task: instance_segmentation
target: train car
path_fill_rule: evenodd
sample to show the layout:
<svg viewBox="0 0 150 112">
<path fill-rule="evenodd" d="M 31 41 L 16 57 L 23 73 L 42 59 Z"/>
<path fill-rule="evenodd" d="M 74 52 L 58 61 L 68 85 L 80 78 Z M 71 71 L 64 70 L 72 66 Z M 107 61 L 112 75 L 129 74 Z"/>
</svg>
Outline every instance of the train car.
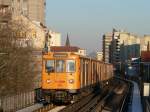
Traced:
<svg viewBox="0 0 150 112">
<path fill-rule="evenodd" d="M 66 102 L 75 101 L 85 93 L 88 93 L 94 90 L 93 88 L 100 84 L 104 86 L 106 82 L 113 77 L 113 67 L 111 64 L 107 64 L 103 62 L 93 59 L 81 56 L 71 52 L 48 52 L 43 54 L 42 71 L 42 80 L 41 87 L 42 95 L 47 102 L 55 101 L 62 102 Z"/>
</svg>

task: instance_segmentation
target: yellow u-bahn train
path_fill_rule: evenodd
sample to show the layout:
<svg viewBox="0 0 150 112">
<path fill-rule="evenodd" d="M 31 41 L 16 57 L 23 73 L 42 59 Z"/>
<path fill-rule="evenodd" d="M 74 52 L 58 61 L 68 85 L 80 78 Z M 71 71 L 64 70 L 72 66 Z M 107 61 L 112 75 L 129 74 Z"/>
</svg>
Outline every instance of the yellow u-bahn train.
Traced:
<svg viewBox="0 0 150 112">
<path fill-rule="evenodd" d="M 48 52 L 43 54 L 42 71 L 42 78 L 41 89 L 43 98 L 48 102 L 55 101 L 63 101 L 61 102 L 75 101 L 79 97 L 81 96 L 83 92 L 87 92 L 92 91 L 95 86 L 99 84 L 104 85 L 107 81 L 113 77 L 113 65 L 109 64 L 93 59 L 85 57 L 75 54 L 71 52 Z"/>
</svg>

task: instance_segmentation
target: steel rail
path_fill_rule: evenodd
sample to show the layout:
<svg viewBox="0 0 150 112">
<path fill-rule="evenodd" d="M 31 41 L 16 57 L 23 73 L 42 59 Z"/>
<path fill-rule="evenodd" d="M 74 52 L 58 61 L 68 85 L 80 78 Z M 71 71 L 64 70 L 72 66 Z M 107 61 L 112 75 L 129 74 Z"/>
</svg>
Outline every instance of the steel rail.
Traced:
<svg viewBox="0 0 150 112">
<path fill-rule="evenodd" d="M 121 104 L 121 108 L 117 111 L 120 112 L 126 112 L 127 107 L 128 109 L 128 104 L 132 104 L 131 103 L 130 99 L 131 101 L 130 97 L 132 93 L 133 89 L 133 85 L 132 82 L 128 81 L 126 81 L 128 84 L 128 88 L 126 94 L 125 94 Z"/>
<path fill-rule="evenodd" d="M 106 102 L 107 104 L 107 100 L 112 94 L 115 89 L 119 87 L 118 86 L 116 87 L 117 86 L 112 86 L 110 90 L 108 91 L 109 90 L 105 88 L 101 93 L 99 92 L 92 93 L 89 95 L 74 103 L 69 105 L 58 112 L 101 112 L 103 109 L 105 105 Z M 123 99 L 120 107 L 117 112 L 124 112 L 123 110 L 125 106 L 126 103 L 125 103 L 128 98 L 129 93 L 131 88 L 131 86 L 128 81 L 119 79 L 120 78 L 116 78 L 118 79 L 128 84 L 129 84 L 130 87 L 127 89 L 129 90 L 124 93 L 124 99 Z M 45 112 L 50 110 L 56 107 L 57 106 L 52 105 L 54 104 L 48 104 L 50 105 L 41 108 L 33 112 Z"/>
<path fill-rule="evenodd" d="M 126 91 L 123 93 L 122 94 L 120 97 L 120 103 L 117 104 L 121 105 L 118 107 L 121 107 L 116 110 L 113 110 L 114 109 L 116 108 L 112 108 L 112 110 L 112 111 L 121 112 L 126 112 L 125 108 L 126 109 L 128 105 L 128 103 L 126 102 L 130 102 L 127 100 L 130 100 L 129 96 L 130 97 L 131 96 L 132 88 L 132 84 L 129 82 L 125 80 L 123 80 L 125 84 L 126 82 L 127 87 L 127 91 Z M 109 96 L 107 96 L 97 104 L 97 106 L 90 112 L 101 112 L 104 108 L 106 103 L 112 99 L 108 100 L 106 99 L 109 99 Z M 118 88 L 120 88 L 119 86 Z"/>
<path fill-rule="evenodd" d="M 78 101 L 73 104 L 72 104 L 61 110 L 58 112 L 78 112 L 79 109 L 83 107 L 89 102 L 91 101 L 89 100 L 92 100 L 95 96 L 95 94 L 89 94 L 91 95 L 87 96 L 79 101 Z"/>
<path fill-rule="evenodd" d="M 58 112 L 89 112 L 93 110 L 93 108 L 94 110 L 96 106 L 100 103 L 101 106 L 103 106 L 105 102 L 105 101 L 112 93 L 115 87 L 113 87 L 115 86 L 111 87 L 111 89 L 109 88 L 110 89 L 108 92 L 108 88 L 106 88 L 101 92 L 99 92 L 89 95 L 91 96 L 86 97 L 75 103 L 71 105 L 70 105 L 63 109 Z"/>
<path fill-rule="evenodd" d="M 103 99 L 98 102 L 97 103 L 95 107 L 90 111 L 92 112 L 98 112 L 102 111 L 106 102 L 106 101 L 110 96 L 110 94 L 106 95 Z"/>
</svg>

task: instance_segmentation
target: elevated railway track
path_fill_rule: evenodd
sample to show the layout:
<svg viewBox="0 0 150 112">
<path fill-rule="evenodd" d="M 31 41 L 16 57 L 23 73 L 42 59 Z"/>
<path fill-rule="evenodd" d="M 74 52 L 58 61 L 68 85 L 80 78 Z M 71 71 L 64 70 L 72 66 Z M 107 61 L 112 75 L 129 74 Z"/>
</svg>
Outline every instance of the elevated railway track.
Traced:
<svg viewBox="0 0 150 112">
<path fill-rule="evenodd" d="M 107 86 L 103 89 L 104 90 L 96 91 L 93 93 L 92 93 L 78 101 L 72 104 L 68 105 L 67 105 L 60 110 L 58 111 L 61 112 L 115 112 L 126 112 L 129 104 L 131 104 L 131 100 L 130 99 L 132 92 L 133 86 L 131 82 L 125 80 L 119 79 L 117 77 L 118 82 L 116 82 L 116 80 L 112 83 L 115 83 L 108 86 Z M 33 112 L 52 112 L 49 110 L 55 110 L 58 106 L 50 104 L 47 106 L 45 106 L 40 109 L 39 109 Z"/>
</svg>

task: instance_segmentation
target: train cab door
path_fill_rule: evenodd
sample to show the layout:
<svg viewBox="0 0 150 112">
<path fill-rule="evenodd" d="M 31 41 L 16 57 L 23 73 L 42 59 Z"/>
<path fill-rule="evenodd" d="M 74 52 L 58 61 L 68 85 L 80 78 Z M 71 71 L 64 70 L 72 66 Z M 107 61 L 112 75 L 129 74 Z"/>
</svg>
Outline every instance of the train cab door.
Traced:
<svg viewBox="0 0 150 112">
<path fill-rule="evenodd" d="M 66 64 L 65 60 L 61 59 L 57 59 L 56 61 L 55 59 L 55 85 L 57 89 L 65 89 L 66 87 L 66 71 L 65 70 Z"/>
<path fill-rule="evenodd" d="M 73 84 L 75 80 L 76 64 L 75 60 L 71 59 L 63 59 L 61 60 L 56 60 L 55 63 L 56 72 L 55 79 L 57 83 L 56 85 L 58 87 L 56 88 L 65 89 L 73 88 Z"/>
</svg>

